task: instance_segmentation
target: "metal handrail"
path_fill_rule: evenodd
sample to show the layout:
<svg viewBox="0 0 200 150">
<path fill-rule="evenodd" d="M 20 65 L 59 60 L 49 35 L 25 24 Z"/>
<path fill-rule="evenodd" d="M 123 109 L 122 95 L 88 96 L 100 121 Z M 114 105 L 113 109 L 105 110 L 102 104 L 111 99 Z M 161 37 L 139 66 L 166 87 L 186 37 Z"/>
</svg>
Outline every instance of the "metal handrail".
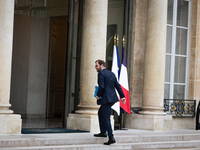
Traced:
<svg viewBox="0 0 200 150">
<path fill-rule="evenodd" d="M 169 114 L 173 115 L 173 117 L 195 117 L 196 100 L 192 100 L 180 99 L 164 99 L 164 113 L 165 111 L 168 115 Z"/>
</svg>

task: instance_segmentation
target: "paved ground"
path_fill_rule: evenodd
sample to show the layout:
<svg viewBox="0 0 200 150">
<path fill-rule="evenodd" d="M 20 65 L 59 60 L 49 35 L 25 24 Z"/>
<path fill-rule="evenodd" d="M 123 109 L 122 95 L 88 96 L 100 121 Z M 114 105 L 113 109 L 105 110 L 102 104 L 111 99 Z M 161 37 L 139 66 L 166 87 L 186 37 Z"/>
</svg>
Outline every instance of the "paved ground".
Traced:
<svg viewBox="0 0 200 150">
<path fill-rule="evenodd" d="M 38 134 L 10 134 L 8 135 L 4 134 L 0 134 L 0 149 L 8 150 L 13 149 L 40 149 L 42 150 L 47 149 L 64 150 L 62 149 L 69 150 L 78 150 L 82 149 L 93 150 L 93 149 L 97 150 L 106 149 L 104 150 L 115 149 L 120 149 L 118 150 L 127 149 L 133 149 L 138 148 L 142 150 L 145 149 L 155 150 L 162 149 L 162 150 L 167 149 L 184 149 L 182 150 L 189 149 L 200 149 L 200 130 L 195 130 L 175 129 L 171 131 L 152 131 L 138 130 L 129 129 L 125 130 L 118 130 L 114 131 L 114 135 L 116 139 L 117 143 L 109 147 L 103 145 L 104 142 L 107 142 L 108 138 L 97 138 L 93 136 L 93 133 L 72 133 Z"/>
<path fill-rule="evenodd" d="M 85 137 L 86 138 L 92 138 L 94 133 L 54 133 L 52 134 L 7 134 L 9 135 L 4 134 L 0 134 L 0 140 L 11 140 L 30 139 L 40 138 L 44 139 L 53 138 L 79 138 L 77 139 Z M 137 136 L 160 135 L 158 136 L 165 135 L 189 135 L 193 134 L 200 135 L 200 130 L 194 130 L 178 129 L 174 129 L 171 131 L 152 131 L 140 130 L 128 129 L 126 130 L 115 130 L 114 132 L 114 136 L 117 137 L 124 137 L 133 136 Z"/>
</svg>

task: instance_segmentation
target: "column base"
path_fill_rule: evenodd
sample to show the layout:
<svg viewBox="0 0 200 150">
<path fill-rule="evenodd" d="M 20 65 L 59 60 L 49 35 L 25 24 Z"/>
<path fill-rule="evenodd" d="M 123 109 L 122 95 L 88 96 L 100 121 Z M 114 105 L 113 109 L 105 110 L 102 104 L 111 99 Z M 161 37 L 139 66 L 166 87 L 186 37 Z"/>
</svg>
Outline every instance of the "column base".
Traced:
<svg viewBox="0 0 200 150">
<path fill-rule="evenodd" d="M 166 114 L 163 110 L 165 109 L 162 107 L 154 107 L 146 106 L 142 106 L 141 108 L 142 110 L 138 112 L 139 114 L 146 115 L 152 115 L 155 116 L 153 115 L 158 116 L 166 116 Z"/>
<path fill-rule="evenodd" d="M 132 114 L 130 115 L 126 115 L 126 119 L 125 126 L 126 128 L 135 129 L 146 130 L 157 131 L 161 131 L 172 130 L 172 116 L 162 116 L 148 115 L 136 114 Z"/>
<path fill-rule="evenodd" d="M 0 114 L 0 134 L 21 134 L 22 121 L 21 116 L 22 115 L 12 114 Z"/>
<path fill-rule="evenodd" d="M 100 131 L 99 126 L 98 115 L 79 114 L 69 114 L 69 116 L 67 118 L 67 129 L 71 129 L 78 130 L 88 131 L 92 133 L 99 133 Z M 114 128 L 114 120 L 112 115 L 111 117 L 111 124 L 113 130 Z"/>
</svg>

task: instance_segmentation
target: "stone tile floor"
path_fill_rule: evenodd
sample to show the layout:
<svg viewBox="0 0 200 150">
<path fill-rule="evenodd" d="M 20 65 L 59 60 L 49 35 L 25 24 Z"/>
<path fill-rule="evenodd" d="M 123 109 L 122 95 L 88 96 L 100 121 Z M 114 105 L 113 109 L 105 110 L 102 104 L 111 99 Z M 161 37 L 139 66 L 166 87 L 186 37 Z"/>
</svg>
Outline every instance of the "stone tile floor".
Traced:
<svg viewBox="0 0 200 150">
<path fill-rule="evenodd" d="M 48 119 L 22 119 L 22 128 L 62 128 L 62 118 L 50 118 Z"/>
</svg>

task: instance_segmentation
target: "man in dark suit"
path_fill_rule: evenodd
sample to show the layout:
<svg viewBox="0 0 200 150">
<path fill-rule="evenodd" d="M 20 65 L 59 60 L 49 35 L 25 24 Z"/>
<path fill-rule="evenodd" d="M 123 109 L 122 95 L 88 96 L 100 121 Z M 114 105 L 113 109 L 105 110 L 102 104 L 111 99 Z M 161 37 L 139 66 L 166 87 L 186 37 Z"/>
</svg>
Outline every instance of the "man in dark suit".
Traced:
<svg viewBox="0 0 200 150">
<path fill-rule="evenodd" d="M 98 106 L 99 105 L 101 105 L 98 112 L 99 123 L 100 129 L 100 133 L 98 134 L 94 134 L 95 137 L 107 137 L 106 131 L 107 131 L 109 138 L 108 142 L 104 143 L 105 145 L 109 145 L 114 143 L 116 142 L 114 138 L 111 126 L 110 119 L 111 111 L 111 107 L 115 102 L 119 101 L 117 96 L 115 88 L 116 88 L 121 98 L 122 103 L 125 103 L 125 97 L 121 88 L 114 73 L 110 71 L 105 68 L 106 66 L 105 62 L 102 60 L 96 60 L 95 63 L 95 69 L 97 70 L 98 74 L 98 82 L 99 88 L 97 92 L 97 97 L 96 97 Z"/>
</svg>

